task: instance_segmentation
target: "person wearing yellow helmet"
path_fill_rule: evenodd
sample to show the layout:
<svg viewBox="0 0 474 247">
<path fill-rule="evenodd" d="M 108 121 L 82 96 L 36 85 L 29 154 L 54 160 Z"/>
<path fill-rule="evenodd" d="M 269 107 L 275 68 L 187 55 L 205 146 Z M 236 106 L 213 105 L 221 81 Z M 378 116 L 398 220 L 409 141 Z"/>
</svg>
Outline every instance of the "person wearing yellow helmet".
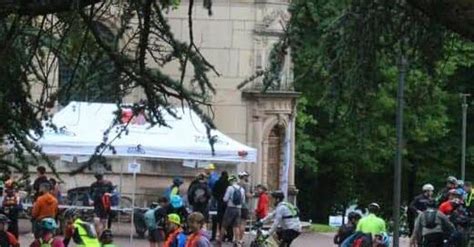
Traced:
<svg viewBox="0 0 474 247">
<path fill-rule="evenodd" d="M 209 187 L 211 190 L 214 188 L 215 184 L 219 179 L 220 176 L 219 175 L 217 171 L 216 173 L 216 168 L 215 164 L 211 163 L 206 167 L 205 172 L 205 173 L 208 179 L 208 183 Z"/>
<path fill-rule="evenodd" d="M 181 226 L 181 217 L 177 214 L 168 214 L 166 224 L 167 231 L 168 233 L 168 237 L 167 237 L 163 247 L 175 247 L 184 246 L 186 241 L 187 236 L 185 234 Z"/>
</svg>

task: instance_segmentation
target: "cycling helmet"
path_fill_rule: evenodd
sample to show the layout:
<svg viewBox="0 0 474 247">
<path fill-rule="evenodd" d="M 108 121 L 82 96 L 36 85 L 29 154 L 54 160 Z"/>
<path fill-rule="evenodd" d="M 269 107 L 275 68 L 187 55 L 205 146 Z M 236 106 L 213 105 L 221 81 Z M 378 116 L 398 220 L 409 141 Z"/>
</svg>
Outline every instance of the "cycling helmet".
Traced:
<svg viewBox="0 0 474 247">
<path fill-rule="evenodd" d="M 378 203 L 372 202 L 374 203 L 370 203 L 368 206 L 369 209 L 374 210 L 380 210 L 380 205 Z"/>
<path fill-rule="evenodd" d="M 354 212 L 350 212 L 348 215 L 349 222 L 350 221 L 355 220 L 359 220 L 361 217 L 362 216 L 358 213 L 353 211 Z"/>
<path fill-rule="evenodd" d="M 464 185 L 464 181 L 462 180 L 457 180 L 457 184 L 459 187 L 463 187 Z"/>
<path fill-rule="evenodd" d="M 5 215 L 4 214 L 0 214 L 0 223 L 8 223 L 10 222 L 9 218 Z"/>
<path fill-rule="evenodd" d="M 456 177 L 452 176 L 449 176 L 446 181 L 448 183 L 452 184 L 456 184 L 458 180 L 457 181 Z"/>
<path fill-rule="evenodd" d="M 458 196 L 462 196 L 462 194 L 460 190 L 455 189 L 451 189 L 450 191 L 449 189 L 449 194 L 455 195 Z"/>
<path fill-rule="evenodd" d="M 233 175 L 231 175 L 230 177 L 229 175 L 228 181 L 230 182 L 234 182 L 238 181 L 238 180 L 237 176 Z"/>
<path fill-rule="evenodd" d="M 170 202 L 173 208 L 179 208 L 183 206 L 183 201 L 181 196 L 177 195 L 172 195 L 170 199 Z"/>
<path fill-rule="evenodd" d="M 271 196 L 274 198 L 280 201 L 284 200 L 285 196 L 283 192 L 284 191 L 278 190 L 273 192 L 272 191 Z"/>
<path fill-rule="evenodd" d="M 169 222 L 173 223 L 179 226 L 180 224 L 181 226 L 181 220 L 179 215 L 178 214 L 174 214 L 174 213 L 172 214 L 168 214 L 168 218 L 167 216 Z"/>
<path fill-rule="evenodd" d="M 250 174 L 245 171 L 241 172 L 237 175 L 241 178 L 244 177 L 248 177 L 249 175 Z"/>
<path fill-rule="evenodd" d="M 43 218 L 45 219 L 41 220 L 40 225 L 41 229 L 49 231 L 52 231 L 58 228 L 58 226 L 56 222 L 53 218 Z"/>
<path fill-rule="evenodd" d="M 209 165 L 205 168 L 208 170 L 215 170 L 216 168 L 216 166 L 212 163 L 208 164 Z"/>
<path fill-rule="evenodd" d="M 423 184 L 422 190 L 425 191 L 434 191 L 434 186 L 430 184 L 425 184 L 424 186 Z"/>
<path fill-rule="evenodd" d="M 173 180 L 173 184 L 179 186 L 183 184 L 183 179 L 180 177 L 175 177 Z"/>
</svg>

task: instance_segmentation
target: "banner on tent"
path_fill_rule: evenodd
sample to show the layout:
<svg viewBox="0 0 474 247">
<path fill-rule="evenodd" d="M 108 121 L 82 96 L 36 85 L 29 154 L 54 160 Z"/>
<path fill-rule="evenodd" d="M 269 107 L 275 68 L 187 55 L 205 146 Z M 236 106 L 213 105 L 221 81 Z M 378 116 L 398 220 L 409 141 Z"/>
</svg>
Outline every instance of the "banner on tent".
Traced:
<svg viewBox="0 0 474 247">
<path fill-rule="evenodd" d="M 183 161 L 183 165 L 184 167 L 193 168 L 205 168 L 212 162 L 207 161 L 203 161 L 189 160 L 185 160 Z"/>
</svg>

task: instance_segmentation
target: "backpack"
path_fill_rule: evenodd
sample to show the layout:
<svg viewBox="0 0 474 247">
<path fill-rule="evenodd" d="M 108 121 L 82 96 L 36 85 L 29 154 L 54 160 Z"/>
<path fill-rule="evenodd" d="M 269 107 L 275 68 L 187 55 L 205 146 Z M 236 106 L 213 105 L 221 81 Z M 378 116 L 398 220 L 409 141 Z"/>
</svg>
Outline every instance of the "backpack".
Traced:
<svg viewBox="0 0 474 247">
<path fill-rule="evenodd" d="M 429 229 L 433 229 L 434 228 L 438 225 L 436 221 L 437 215 L 437 211 L 435 210 L 426 210 L 423 216 L 425 221 L 425 227 Z"/>
<path fill-rule="evenodd" d="M 283 202 L 283 205 L 287 207 L 291 213 L 291 215 L 283 216 L 283 219 L 295 218 L 299 217 L 299 209 L 295 206 L 292 204 L 287 202 Z"/>
<path fill-rule="evenodd" d="M 370 234 L 363 234 L 359 236 L 353 241 L 352 247 L 371 247 L 372 245 L 372 239 Z"/>
<path fill-rule="evenodd" d="M 339 228 L 339 230 L 337 234 L 334 238 L 334 244 L 342 244 L 344 241 L 345 240 L 354 233 L 354 226 L 346 224 Z"/>
<path fill-rule="evenodd" d="M 103 194 L 101 198 L 101 201 L 103 208 L 106 212 L 110 212 L 111 208 L 111 199 L 110 195 L 106 194 Z"/>
<path fill-rule="evenodd" d="M 236 187 L 233 186 L 232 203 L 236 206 L 237 206 L 241 205 L 243 200 L 241 191 L 241 187 L 240 186 Z"/>
<path fill-rule="evenodd" d="M 193 195 L 194 203 L 198 203 L 203 204 L 207 203 L 208 199 L 208 196 L 206 191 L 203 187 L 202 189 L 202 185 L 198 185 L 199 187 L 194 191 Z"/>
<path fill-rule="evenodd" d="M 40 247 L 52 247 L 52 244 L 54 240 L 54 238 L 52 238 L 48 241 L 43 241 L 45 240 L 41 239 L 38 240 L 39 244 Z"/>
<path fill-rule="evenodd" d="M 171 193 L 174 187 L 175 189 L 176 185 L 175 186 L 174 184 L 170 186 L 166 189 L 164 193 L 164 197 L 168 198 L 169 200 L 171 197 Z"/>
<path fill-rule="evenodd" d="M 148 229 L 153 230 L 157 229 L 157 221 L 155 215 L 156 210 L 160 207 L 155 207 L 157 208 L 147 210 L 144 215 L 145 223 Z"/>
</svg>

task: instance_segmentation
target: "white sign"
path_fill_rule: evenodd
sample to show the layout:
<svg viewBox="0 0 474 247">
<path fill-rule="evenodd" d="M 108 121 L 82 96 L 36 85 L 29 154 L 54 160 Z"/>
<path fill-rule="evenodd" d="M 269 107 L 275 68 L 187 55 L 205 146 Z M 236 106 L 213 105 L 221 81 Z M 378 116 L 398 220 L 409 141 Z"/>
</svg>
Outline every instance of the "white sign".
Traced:
<svg viewBox="0 0 474 247">
<path fill-rule="evenodd" d="M 141 167 L 142 166 L 138 163 L 129 163 L 128 166 L 128 172 L 131 173 L 140 173 Z"/>
<path fill-rule="evenodd" d="M 183 165 L 184 167 L 193 168 L 199 168 L 204 169 L 202 168 L 207 168 L 208 166 L 211 162 L 207 161 L 203 161 L 189 160 L 185 160 L 183 161 Z"/>
<path fill-rule="evenodd" d="M 343 216 L 341 215 L 337 215 L 339 216 L 329 216 L 329 226 L 334 227 L 338 227 L 342 226 L 343 220 Z M 348 218 L 346 216 L 344 219 L 344 222 L 348 222 Z"/>
</svg>

